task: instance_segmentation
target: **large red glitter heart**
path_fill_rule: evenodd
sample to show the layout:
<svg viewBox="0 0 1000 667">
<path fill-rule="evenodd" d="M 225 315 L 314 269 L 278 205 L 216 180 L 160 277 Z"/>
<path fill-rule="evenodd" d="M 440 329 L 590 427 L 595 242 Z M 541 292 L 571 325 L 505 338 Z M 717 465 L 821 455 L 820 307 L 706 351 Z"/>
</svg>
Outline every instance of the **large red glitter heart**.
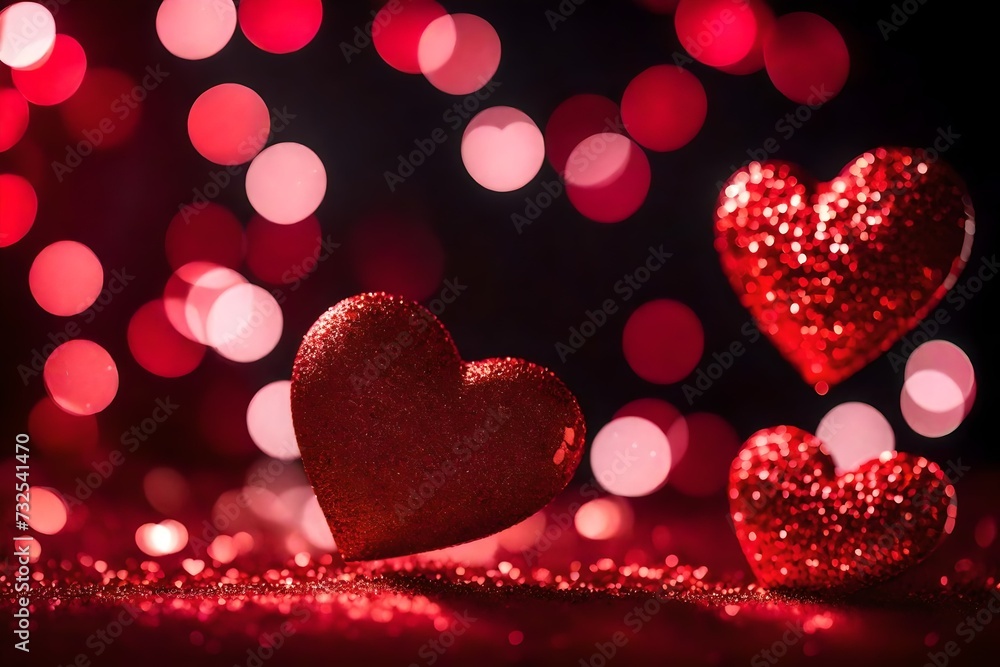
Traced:
<svg viewBox="0 0 1000 667">
<path fill-rule="evenodd" d="M 929 159 L 924 150 L 878 148 L 855 159 L 831 182 L 816 184 L 791 164 L 778 162 L 754 163 L 732 175 L 721 192 L 716 215 L 716 245 L 726 274 L 742 302 L 778 349 L 820 393 L 850 376 L 883 353 L 927 315 L 954 283 L 969 256 L 974 228 L 971 205 L 961 179 L 943 162 Z"/>
<path fill-rule="evenodd" d="M 905 453 L 886 454 L 838 477 L 833 461 L 818 438 L 793 426 L 781 426 L 759 431 L 749 438 L 731 465 L 729 487 L 731 515 L 738 540 L 753 571 L 763 586 L 846 592 L 895 575 L 926 557 L 953 528 L 957 509 L 954 487 L 937 464 Z"/>
<path fill-rule="evenodd" d="M 546 505 L 568 484 L 583 454 L 586 425 L 574 396 L 551 371 L 514 357 L 463 363 L 447 330 L 431 313 L 416 303 L 384 294 L 366 294 L 348 298 L 327 311 L 306 334 L 295 361 L 292 380 L 292 414 L 302 462 L 345 560 L 372 560 L 428 551 L 487 536 L 523 520 Z"/>
</svg>

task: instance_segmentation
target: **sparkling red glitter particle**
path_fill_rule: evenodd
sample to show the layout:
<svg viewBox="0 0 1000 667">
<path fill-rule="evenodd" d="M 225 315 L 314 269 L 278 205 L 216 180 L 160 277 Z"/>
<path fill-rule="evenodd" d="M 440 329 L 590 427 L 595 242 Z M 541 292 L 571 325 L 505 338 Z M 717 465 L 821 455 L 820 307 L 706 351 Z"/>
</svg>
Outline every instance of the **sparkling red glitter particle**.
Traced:
<svg viewBox="0 0 1000 667">
<path fill-rule="evenodd" d="M 575 398 L 552 372 L 520 359 L 502 358 L 463 363 L 449 334 L 432 313 L 413 302 L 379 293 L 350 297 L 328 311 L 307 333 L 295 361 L 292 380 L 293 420 L 303 465 L 326 515 L 340 551 L 346 560 L 370 560 L 428 551 L 490 535 L 532 515 L 551 501 L 570 481 L 584 451 L 585 423 Z"/>
<path fill-rule="evenodd" d="M 729 495 L 734 528 L 744 553 L 762 586 L 816 590 L 851 590 L 896 575 L 926 557 L 953 528 L 956 514 L 956 491 L 940 467 L 927 459 L 896 452 L 859 466 L 856 470 L 836 476 L 833 461 L 818 438 L 792 426 L 761 430 L 749 438 L 731 466 Z"/>
<path fill-rule="evenodd" d="M 877 358 L 924 318 L 954 283 L 969 256 L 974 228 L 971 204 L 961 179 L 944 163 L 929 159 L 924 151 L 904 148 L 878 148 L 853 160 L 833 181 L 816 185 L 793 165 L 777 162 L 753 163 L 731 176 L 720 195 L 716 217 L 716 247 L 731 284 L 760 327 L 801 374 L 822 393 Z"/>
</svg>

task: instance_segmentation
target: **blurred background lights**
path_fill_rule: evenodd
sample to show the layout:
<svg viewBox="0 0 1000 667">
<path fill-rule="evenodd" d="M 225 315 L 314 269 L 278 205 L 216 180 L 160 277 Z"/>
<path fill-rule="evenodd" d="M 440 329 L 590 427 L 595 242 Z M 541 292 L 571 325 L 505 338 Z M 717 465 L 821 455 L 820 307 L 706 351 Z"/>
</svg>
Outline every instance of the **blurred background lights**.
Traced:
<svg viewBox="0 0 1000 667">
<path fill-rule="evenodd" d="M 202 344 L 192 341 L 178 332 L 170 323 L 164 301 L 159 298 L 140 307 L 131 318 L 127 331 L 127 341 L 131 352 L 137 363 L 149 372 L 162 377 L 173 378 L 189 374 L 196 369 L 205 355 L 206 349 Z"/>
<path fill-rule="evenodd" d="M 346 245 L 347 255 L 362 291 L 385 291 L 418 301 L 426 299 L 440 290 L 444 276 L 445 256 L 443 246 L 432 228 L 420 218 L 414 215 L 392 212 L 386 212 L 363 220 L 354 227 Z"/>
<path fill-rule="evenodd" d="M 746 10 L 742 2 L 737 3 L 732 0 L 680 0 L 675 12 L 675 28 L 681 44 L 691 57 L 706 65 L 717 67 L 732 65 L 740 61 L 750 53 L 756 39 L 757 27 L 754 13 Z"/>
<path fill-rule="evenodd" d="M 428 25 L 435 20 L 446 15 L 447 11 L 438 3 L 432 0 L 409 0 L 402 3 L 389 3 L 378 11 L 372 23 L 371 36 L 375 49 L 383 60 L 390 66 L 405 73 L 420 74 L 419 47 L 421 37 Z"/>
<path fill-rule="evenodd" d="M 26 179 L 18 175 L 12 174 L 0 174 L 0 248 L 9 246 L 21 240 L 31 228 L 34 223 L 38 208 L 38 200 L 34 189 Z"/>
<path fill-rule="evenodd" d="M 189 60 L 200 60 L 216 54 L 227 45 L 235 31 L 237 20 L 237 12 L 233 0 L 164 0 L 159 7 L 156 18 L 156 31 L 161 43 L 169 52 L 178 57 Z"/>
<path fill-rule="evenodd" d="M 688 449 L 684 458 L 672 471 L 669 482 L 671 486 L 687 495 L 701 497 L 718 494 L 726 488 L 728 481 L 729 465 L 742 446 L 742 441 L 733 427 L 724 418 L 708 413 L 695 413 L 685 417 L 689 440 Z"/>
<path fill-rule="evenodd" d="M 280 460 L 293 460 L 300 457 L 292 421 L 291 404 L 291 381 L 278 381 L 269 384 L 260 389 L 251 401 L 247 409 L 247 425 L 251 438 L 264 454 Z"/>
<path fill-rule="evenodd" d="M 333 551 L 336 547 L 335 541 L 326 518 L 315 495 L 307 488 L 309 492 L 309 497 L 301 511 L 297 513 L 301 518 L 300 526 L 302 533 L 315 548 L 325 551 Z"/>
<path fill-rule="evenodd" d="M 485 86 L 492 78 L 499 66 L 501 55 L 501 43 L 497 32 L 489 22 L 473 14 L 452 14 L 437 18 L 428 25 L 421 36 L 418 49 L 418 57 L 421 71 L 432 85 L 443 92 L 454 95 L 466 95 L 477 91 Z"/>
<path fill-rule="evenodd" d="M 537 543 L 545 530 L 547 522 L 544 511 L 539 511 L 517 524 L 506 529 L 498 534 L 499 546 L 510 552 L 521 552 L 527 550 Z"/>
<path fill-rule="evenodd" d="M 30 497 L 30 510 L 28 514 L 28 524 L 33 530 L 46 535 L 54 535 L 61 531 L 67 522 L 68 510 L 60 494 L 54 490 L 46 487 L 32 486 L 29 491 Z"/>
<path fill-rule="evenodd" d="M 238 548 L 232 537 L 228 535 L 218 535 L 210 544 L 206 550 L 210 557 L 221 564 L 227 564 L 233 561 L 238 554 Z"/>
<path fill-rule="evenodd" d="M 26 69 L 36 66 L 45 60 L 50 54 L 56 38 L 56 30 L 54 18 L 50 11 L 41 4 L 33 2 L 16 2 L 0 11 L 0 62 L 14 69 Z"/>
<path fill-rule="evenodd" d="M 59 241 L 48 246 L 39 252 L 31 265 L 28 278 L 31 293 L 40 307 L 52 314 L 62 316 L 76 315 L 90 308 L 101 294 L 104 281 L 104 272 L 100 260 L 86 245 L 73 241 Z"/>
<path fill-rule="evenodd" d="M 626 360 L 635 373 L 647 381 L 658 384 L 671 384 L 681 381 L 697 367 L 704 350 L 704 331 L 698 316 L 685 304 L 670 299 L 659 299 L 644 304 L 631 314 L 625 326 L 623 337 L 623 349 Z"/>
<path fill-rule="evenodd" d="M 274 349 L 281 337 L 283 326 L 282 309 L 270 292 L 258 286 L 247 284 L 237 284 L 220 294 L 211 307 L 206 324 L 206 333 L 209 343 L 220 355 L 232 361 L 247 363 L 262 359 Z"/>
<path fill-rule="evenodd" d="M 215 86 L 202 93 L 191 106 L 187 123 L 189 137 L 194 148 L 200 155 L 217 164 L 229 166 L 242 164 L 253 159 L 265 147 L 270 131 L 270 113 L 264 101 L 254 90 L 236 83 L 224 83 Z"/>
<path fill-rule="evenodd" d="M 704 87 L 694 74 L 687 70 L 671 65 L 661 65 L 649 68 L 635 77 L 628 85 L 622 98 L 621 113 L 625 128 L 636 142 L 648 149 L 658 151 L 674 151 L 686 145 L 698 134 L 704 124 L 707 112 L 707 98 Z"/>
<path fill-rule="evenodd" d="M 14 88 L 0 88 L 0 152 L 7 151 L 19 142 L 27 129 L 29 122 L 29 106 L 22 94 Z"/>
<path fill-rule="evenodd" d="M 168 226 L 165 239 L 165 249 L 168 262 L 174 270 L 189 263 L 198 261 L 211 263 L 236 270 L 242 263 L 246 243 L 242 226 L 236 217 L 229 209 L 214 203 L 208 203 L 202 209 L 191 205 L 185 206 L 172 218 Z"/>
<path fill-rule="evenodd" d="M 49 396 L 45 396 L 36 403 L 28 415 L 28 429 L 33 441 L 48 454 L 53 456 L 68 455 L 86 455 L 98 444 L 99 432 L 97 420 L 93 415 L 75 415 L 67 412 L 56 405 Z"/>
<path fill-rule="evenodd" d="M 143 488 L 146 499 L 155 510 L 168 515 L 177 513 L 185 508 L 191 497 L 191 489 L 186 477 L 173 468 L 163 467 L 156 467 L 147 472 L 143 479 Z"/>
<path fill-rule="evenodd" d="M 128 75 L 117 69 L 104 67 L 88 68 L 79 89 L 67 100 L 58 107 L 65 128 L 74 141 L 84 143 L 76 148 L 82 154 L 91 150 L 104 150 L 124 144 L 135 132 L 143 113 L 143 103 L 151 90 L 139 85 Z"/>
<path fill-rule="evenodd" d="M 752 12 L 756 23 L 756 34 L 754 42 L 748 54 L 738 61 L 730 65 L 724 65 L 717 67 L 722 71 L 732 74 L 743 75 L 754 73 L 765 67 L 763 48 L 764 44 L 770 36 L 775 24 L 775 14 L 764 0 L 740 0 L 741 6 Z"/>
<path fill-rule="evenodd" d="M 326 252 L 333 253 L 337 248 L 325 249 L 320 224 L 314 215 L 294 224 L 288 225 L 274 223 L 258 215 L 253 217 L 246 227 L 247 251 L 246 262 L 249 269 L 259 280 L 276 285 L 294 285 L 310 276 L 318 267 Z"/>
<path fill-rule="evenodd" d="M 834 460 L 838 474 L 856 469 L 859 465 L 878 458 L 882 452 L 895 452 L 895 438 L 893 430 L 887 419 L 875 408 L 862 402 L 849 402 L 834 407 L 821 420 L 815 434 L 824 444 L 828 452 Z"/>
<path fill-rule="evenodd" d="M 84 79 L 87 67 L 87 59 L 83 48 L 78 41 L 68 35 L 58 34 L 51 54 L 45 62 L 34 69 L 26 70 L 13 70 L 11 75 L 14 85 L 28 101 L 38 105 L 47 106 L 58 104 L 67 100 L 79 89 Z"/>
<path fill-rule="evenodd" d="M 262 151 L 253 161 L 247 171 L 246 182 L 247 195 L 255 211 L 272 222 L 283 224 L 290 224 L 298 222 L 313 214 L 322 202 L 327 188 L 327 175 L 323 164 L 318 156 L 307 147 L 297 143 L 288 142 L 271 146 Z"/>
<path fill-rule="evenodd" d="M 175 271 L 168 280 L 164 290 L 164 304 L 168 319 L 177 331 L 187 338 L 205 345 L 209 344 L 206 328 L 209 313 L 217 298 L 230 287 L 246 282 L 245 278 L 234 270 L 208 262 L 199 261 L 186 264 Z"/>
<path fill-rule="evenodd" d="M 847 80 L 850 68 L 849 52 L 842 36 L 834 25 L 819 15 L 806 12 L 796 12 L 779 17 L 765 42 L 763 51 L 768 76 L 779 91 L 794 102 L 816 106 L 826 103 L 842 89 Z"/>
<path fill-rule="evenodd" d="M 962 423 L 972 409 L 976 394 L 975 370 L 970 359 L 961 348 L 947 341 L 933 340 L 918 347 L 908 358 L 904 373 L 904 384 L 901 396 L 901 408 L 905 421 L 915 432 L 926 437 L 935 438 L 950 434 Z"/>
<path fill-rule="evenodd" d="M 249 41 L 261 50 L 276 54 L 284 54 L 296 51 L 307 45 L 319 31 L 322 21 L 323 13 L 322 0 L 240 0 L 238 11 L 238 17 L 240 28 Z"/>
<path fill-rule="evenodd" d="M 590 455 L 591 467 L 596 480 L 606 491 L 620 496 L 637 497 L 651 494 L 663 486 L 671 469 L 671 454 L 667 437 L 660 428 L 648 420 L 637 417 L 622 417 L 613 420 L 603 427 L 594 438 Z"/>
<path fill-rule="evenodd" d="M 543 135 L 531 118 L 521 111 L 510 107 L 500 106 L 486 109 L 475 116 L 469 123 L 462 138 L 461 153 L 463 162 L 471 177 L 486 189 L 498 192 L 509 192 L 524 187 L 537 175 L 545 159 L 545 147 Z"/>
<path fill-rule="evenodd" d="M 651 179 L 650 165 L 645 154 L 634 142 L 620 134 L 609 132 L 603 132 L 586 138 L 575 147 L 568 158 L 564 176 L 568 198 L 577 211 L 589 219 L 603 223 L 616 223 L 625 220 L 639 210 L 648 195 Z"/>
<path fill-rule="evenodd" d="M 188 531 L 180 522 L 173 520 L 166 520 L 156 524 L 150 523 L 141 525 L 136 531 L 135 540 L 138 548 L 148 555 L 156 557 L 180 552 L 188 543 Z"/>
<path fill-rule="evenodd" d="M 546 155 L 551 165 L 560 175 L 564 174 L 570 156 L 580 143 L 589 137 L 607 132 L 619 132 L 621 117 L 618 105 L 607 97 L 593 94 L 579 94 L 568 98 L 558 105 L 550 116 L 545 128 Z"/>
<path fill-rule="evenodd" d="M 679 410 L 665 401 L 653 398 L 646 398 L 633 401 L 620 408 L 614 415 L 614 419 L 630 416 L 643 418 L 655 424 L 666 436 L 670 447 L 671 457 L 671 466 L 676 467 L 687 451 L 689 438 L 686 421 Z"/>
<path fill-rule="evenodd" d="M 626 501 L 620 498 L 600 498 L 590 501 L 581 506 L 574 517 L 574 524 L 577 531 L 583 537 L 593 540 L 606 540 L 621 536 L 630 530 L 633 519 L 632 513 Z"/>
<path fill-rule="evenodd" d="M 104 348 L 90 340 L 76 339 L 67 342 L 56 348 L 46 361 L 43 373 L 46 388 L 53 401 L 62 409 L 76 415 L 91 415 L 102 411 L 110 405 L 118 391 L 119 378 L 117 368 L 113 360 Z"/>
</svg>

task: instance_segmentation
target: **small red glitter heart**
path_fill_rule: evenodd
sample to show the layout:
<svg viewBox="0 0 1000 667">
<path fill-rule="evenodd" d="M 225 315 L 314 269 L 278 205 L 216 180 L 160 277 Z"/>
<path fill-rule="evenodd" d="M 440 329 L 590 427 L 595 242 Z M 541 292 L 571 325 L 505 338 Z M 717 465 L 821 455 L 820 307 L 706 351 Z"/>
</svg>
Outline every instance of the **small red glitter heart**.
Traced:
<svg viewBox="0 0 1000 667">
<path fill-rule="evenodd" d="M 292 380 L 292 414 L 303 465 L 345 560 L 380 559 L 433 550 L 487 536 L 515 524 L 541 509 L 568 484 L 582 456 L 586 426 L 575 397 L 551 371 L 519 359 L 500 358 L 464 363 L 446 329 L 427 309 L 404 299 L 383 294 L 365 294 L 345 299 L 325 313 L 305 336 L 295 361 Z"/>
<path fill-rule="evenodd" d="M 748 562 L 762 586 L 847 592 L 895 575 L 925 558 L 954 527 L 957 506 L 954 487 L 937 464 L 905 453 L 886 454 L 838 477 L 833 461 L 818 438 L 793 426 L 782 426 L 759 431 L 749 438 L 731 465 L 729 486 L 730 508 L 736 534 Z"/>
<path fill-rule="evenodd" d="M 855 159 L 831 182 L 816 184 L 792 165 L 780 162 L 753 163 L 731 176 L 720 195 L 716 216 L 716 245 L 724 270 L 741 301 L 779 350 L 820 393 L 858 371 L 883 353 L 924 318 L 952 286 L 968 259 L 974 231 L 971 206 L 964 184 L 954 171 L 941 161 L 928 159 L 925 151 L 902 148 L 878 148 Z"/>
</svg>

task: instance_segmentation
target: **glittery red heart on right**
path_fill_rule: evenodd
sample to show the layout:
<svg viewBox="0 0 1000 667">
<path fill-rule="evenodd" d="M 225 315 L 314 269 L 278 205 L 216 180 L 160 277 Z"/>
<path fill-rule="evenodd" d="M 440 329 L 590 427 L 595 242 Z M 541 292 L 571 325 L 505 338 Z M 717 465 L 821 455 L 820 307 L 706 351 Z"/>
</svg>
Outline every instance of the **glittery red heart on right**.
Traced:
<svg viewBox="0 0 1000 667">
<path fill-rule="evenodd" d="M 837 476 L 832 458 L 818 438 L 794 426 L 779 426 L 752 434 L 732 463 L 729 484 L 730 509 L 736 534 L 748 562 L 762 586 L 846 592 L 894 576 L 925 558 L 954 527 L 957 508 L 955 489 L 939 465 L 924 458 L 898 452 L 868 462 L 851 471 Z"/>
<path fill-rule="evenodd" d="M 873 361 L 927 316 L 954 283 L 969 256 L 974 230 L 972 210 L 964 184 L 954 171 L 940 160 L 931 160 L 925 151 L 903 148 L 878 148 L 855 159 L 831 182 L 817 184 L 793 165 L 780 162 L 752 163 L 732 176 L 721 191 L 716 216 L 716 246 L 730 283 L 759 326 L 807 382 L 823 392 Z"/>
</svg>

